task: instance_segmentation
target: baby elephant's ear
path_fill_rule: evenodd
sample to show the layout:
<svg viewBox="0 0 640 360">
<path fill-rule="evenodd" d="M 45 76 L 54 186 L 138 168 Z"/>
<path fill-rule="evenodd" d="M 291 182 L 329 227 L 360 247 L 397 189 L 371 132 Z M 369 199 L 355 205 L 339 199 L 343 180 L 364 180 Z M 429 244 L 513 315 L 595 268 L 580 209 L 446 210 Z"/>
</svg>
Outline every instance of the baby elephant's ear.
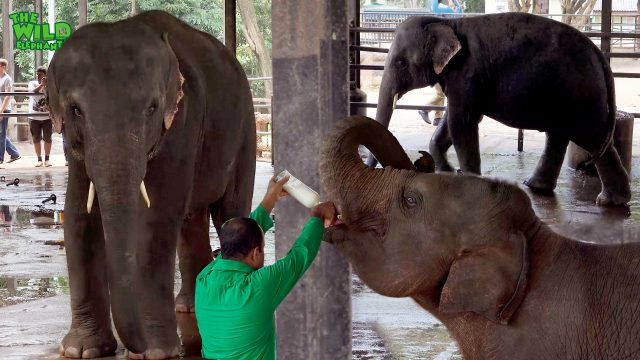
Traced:
<svg viewBox="0 0 640 360">
<path fill-rule="evenodd" d="M 440 74 L 448 63 L 453 57 L 462 47 L 458 39 L 453 30 L 450 26 L 440 23 L 434 23 L 436 24 L 431 24 L 425 27 L 425 35 L 435 40 L 435 43 L 432 48 L 432 54 L 431 54 L 434 70 L 436 74 Z"/>
<path fill-rule="evenodd" d="M 417 172 L 421 172 L 428 173 L 435 173 L 435 165 L 434 161 L 432 157 L 428 152 L 424 151 L 418 151 L 422 156 L 413 162 Z"/>
<path fill-rule="evenodd" d="M 180 71 L 178 58 L 174 52 L 169 41 L 169 36 L 166 32 L 162 34 L 162 38 L 169 50 L 169 57 L 171 65 L 167 82 L 167 92 L 165 101 L 164 125 L 165 129 L 169 129 L 172 125 L 179 108 L 179 104 L 184 94 L 182 89 L 185 79 Z"/>
<path fill-rule="evenodd" d="M 520 232 L 514 232 L 508 235 L 508 240 L 495 245 L 465 251 L 458 255 L 451 267 L 440 297 L 439 310 L 445 313 L 473 312 L 499 324 L 506 324 L 519 306 L 524 296 L 527 279 L 528 267 L 528 260 L 525 236 Z"/>
</svg>

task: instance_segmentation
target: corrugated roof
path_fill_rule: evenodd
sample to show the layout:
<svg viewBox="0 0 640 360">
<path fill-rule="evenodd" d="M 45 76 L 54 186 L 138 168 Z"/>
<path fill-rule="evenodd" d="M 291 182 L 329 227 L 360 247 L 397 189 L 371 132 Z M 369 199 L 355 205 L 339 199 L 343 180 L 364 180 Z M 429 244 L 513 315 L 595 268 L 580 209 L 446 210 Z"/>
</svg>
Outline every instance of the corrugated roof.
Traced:
<svg viewBox="0 0 640 360">
<path fill-rule="evenodd" d="M 612 0 L 612 9 L 615 13 L 617 11 L 632 12 L 638 12 L 637 0 Z M 597 0 L 594 10 L 600 12 L 602 8 L 602 0 Z"/>
</svg>

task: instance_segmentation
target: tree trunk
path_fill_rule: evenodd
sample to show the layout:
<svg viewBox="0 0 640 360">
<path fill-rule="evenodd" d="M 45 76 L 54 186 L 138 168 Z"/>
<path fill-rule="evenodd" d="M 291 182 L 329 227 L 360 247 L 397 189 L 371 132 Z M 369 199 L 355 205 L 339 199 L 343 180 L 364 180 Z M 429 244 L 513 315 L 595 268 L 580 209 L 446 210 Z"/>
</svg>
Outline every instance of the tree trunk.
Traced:
<svg viewBox="0 0 640 360">
<path fill-rule="evenodd" d="M 137 15 L 136 14 L 136 0 L 131 0 L 131 16 Z"/>
<path fill-rule="evenodd" d="M 264 38 L 258 27 L 254 6 L 251 0 L 237 0 L 237 6 L 240 12 L 242 20 L 242 27 L 243 33 L 249 45 L 259 61 L 262 76 L 266 77 L 270 77 L 272 73 L 271 66 L 271 57 L 266 47 Z M 272 94 L 272 81 L 265 81 L 265 86 L 266 98 L 270 98 Z"/>
<path fill-rule="evenodd" d="M 527 13 L 530 11 L 531 7 L 531 0 L 508 0 L 508 8 L 510 12 L 522 12 Z"/>
<path fill-rule="evenodd" d="M 533 4 L 532 13 L 537 14 L 549 14 L 549 0 L 533 0 Z"/>
<path fill-rule="evenodd" d="M 579 30 L 582 30 L 587 23 L 596 3 L 596 0 L 561 0 L 561 7 L 563 16 L 561 21 L 574 27 Z"/>
</svg>

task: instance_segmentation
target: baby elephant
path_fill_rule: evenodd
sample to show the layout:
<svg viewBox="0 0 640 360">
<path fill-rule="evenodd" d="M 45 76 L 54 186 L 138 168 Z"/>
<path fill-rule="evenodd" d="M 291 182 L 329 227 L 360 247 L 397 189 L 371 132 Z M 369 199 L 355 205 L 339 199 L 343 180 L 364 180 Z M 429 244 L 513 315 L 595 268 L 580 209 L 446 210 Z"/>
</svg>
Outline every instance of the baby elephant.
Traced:
<svg viewBox="0 0 640 360">
<path fill-rule="evenodd" d="M 433 17 L 411 17 L 399 26 L 387 58 L 380 90 L 376 120 L 387 127 L 392 116 L 394 101 L 410 90 L 440 84 L 448 98 L 448 110 L 444 120 L 434 134 L 429 147 L 438 171 L 452 171 L 446 157 L 447 149 L 453 144 L 463 173 L 481 173 L 478 132 L 478 125 L 484 114 L 510 127 L 543 131 L 548 135 L 544 152 L 534 173 L 525 181 L 526 185 L 539 192 L 550 192 L 554 190 L 569 141 L 573 141 L 592 155 L 602 182 L 602 190 L 596 201 L 598 205 L 625 205 L 630 199 L 630 189 L 628 176 L 611 141 L 615 125 L 616 107 L 612 72 L 604 56 L 592 41 L 571 26 L 535 15 L 516 13 L 509 13 L 454 19 L 445 19 Z M 375 159 L 369 158 L 368 165 L 374 164 Z"/>
<path fill-rule="evenodd" d="M 397 141 L 382 125 L 365 117 L 352 117 L 342 122 L 326 140 L 322 151 L 321 178 L 329 200 L 335 202 L 344 223 L 329 229 L 324 236 L 351 262 L 354 270 L 369 287 L 385 296 L 410 297 L 443 322 L 457 342 L 465 359 L 539 360 L 544 359 L 640 359 L 640 244 L 598 245 L 580 242 L 556 234 L 536 216 L 526 193 L 514 185 L 475 176 L 424 173 L 416 171 Z M 359 160 L 358 145 L 366 145 L 385 168 L 372 170 Z"/>
</svg>

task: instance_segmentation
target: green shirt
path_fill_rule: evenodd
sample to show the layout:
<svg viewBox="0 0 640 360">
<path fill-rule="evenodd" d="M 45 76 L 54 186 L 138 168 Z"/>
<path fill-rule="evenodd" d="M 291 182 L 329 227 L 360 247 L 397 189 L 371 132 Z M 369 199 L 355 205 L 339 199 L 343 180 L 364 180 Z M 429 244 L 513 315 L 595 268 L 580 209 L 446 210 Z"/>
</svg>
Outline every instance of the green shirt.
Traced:
<svg viewBox="0 0 640 360">
<path fill-rule="evenodd" d="M 202 357 L 209 359 L 225 359 L 270 360 L 276 358 L 276 333 L 274 312 L 311 264 L 318 252 L 324 230 L 323 221 L 313 216 L 305 225 L 300 235 L 286 257 L 279 260 L 272 265 L 256 270 L 239 261 L 223 259 L 219 257 L 206 266 L 196 278 L 195 307 L 197 321 L 202 340 Z M 260 204 L 250 215 L 266 233 L 273 225 L 270 216 Z"/>
</svg>

